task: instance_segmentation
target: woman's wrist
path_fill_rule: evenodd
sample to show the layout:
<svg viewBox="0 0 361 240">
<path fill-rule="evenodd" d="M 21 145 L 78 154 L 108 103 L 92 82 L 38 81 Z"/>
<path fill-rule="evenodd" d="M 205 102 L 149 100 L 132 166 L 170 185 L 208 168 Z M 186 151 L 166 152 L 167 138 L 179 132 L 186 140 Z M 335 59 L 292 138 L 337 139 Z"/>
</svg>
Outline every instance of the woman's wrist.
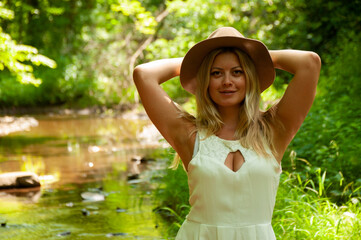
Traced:
<svg viewBox="0 0 361 240">
<path fill-rule="evenodd" d="M 281 69 L 281 67 L 278 61 L 278 57 L 280 50 L 269 50 L 270 55 L 274 66 L 274 68 L 279 69 Z"/>
<path fill-rule="evenodd" d="M 175 72 L 174 72 L 176 76 L 179 76 L 180 74 L 181 65 L 183 60 L 183 57 L 179 58 L 176 58 L 170 59 L 174 62 L 175 66 Z"/>
</svg>

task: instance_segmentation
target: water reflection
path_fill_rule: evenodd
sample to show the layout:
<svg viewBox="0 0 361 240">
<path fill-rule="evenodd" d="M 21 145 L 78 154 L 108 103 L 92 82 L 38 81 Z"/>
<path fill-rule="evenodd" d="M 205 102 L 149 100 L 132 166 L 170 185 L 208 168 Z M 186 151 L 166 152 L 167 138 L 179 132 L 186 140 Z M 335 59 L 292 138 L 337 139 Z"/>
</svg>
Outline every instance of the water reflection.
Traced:
<svg viewBox="0 0 361 240">
<path fill-rule="evenodd" d="M 158 140 L 159 134 L 150 127 L 148 119 L 136 118 L 64 117 L 60 116 L 51 117 L 37 116 L 38 125 L 34 127 L 29 131 L 18 132 L 0 138 L 0 172 L 23 171 L 30 171 L 38 174 L 42 183 L 41 189 L 34 189 L 26 192 L 9 190 L 0 192 L 0 222 L 6 224 L 0 228 L 1 239 L 25 239 L 29 236 L 33 239 L 57 239 L 67 237 L 71 239 L 106 239 L 113 237 L 124 239 L 160 239 L 163 231 L 163 224 L 152 212 L 153 208 L 151 198 L 152 185 L 141 174 L 160 167 L 156 161 L 147 160 L 141 157 L 151 155 L 155 149 L 159 148 Z"/>
<path fill-rule="evenodd" d="M 4 201 L 18 201 L 20 197 L 21 198 L 23 203 L 34 203 L 38 202 L 41 196 L 41 188 L 39 187 L 33 187 L 35 188 L 18 189 L 14 189 L 2 190 L 0 193 L 0 198 Z"/>
</svg>

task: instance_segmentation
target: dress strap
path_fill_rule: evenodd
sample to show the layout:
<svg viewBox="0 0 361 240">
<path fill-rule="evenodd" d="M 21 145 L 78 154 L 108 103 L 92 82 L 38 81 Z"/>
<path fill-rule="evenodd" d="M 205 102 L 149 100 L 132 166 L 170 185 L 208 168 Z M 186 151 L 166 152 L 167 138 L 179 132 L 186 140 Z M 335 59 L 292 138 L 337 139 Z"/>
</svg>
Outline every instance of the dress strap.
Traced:
<svg viewBox="0 0 361 240">
<path fill-rule="evenodd" d="M 199 134 L 197 131 L 196 136 L 194 146 L 192 158 L 193 159 L 198 152 L 199 148 Z"/>
</svg>

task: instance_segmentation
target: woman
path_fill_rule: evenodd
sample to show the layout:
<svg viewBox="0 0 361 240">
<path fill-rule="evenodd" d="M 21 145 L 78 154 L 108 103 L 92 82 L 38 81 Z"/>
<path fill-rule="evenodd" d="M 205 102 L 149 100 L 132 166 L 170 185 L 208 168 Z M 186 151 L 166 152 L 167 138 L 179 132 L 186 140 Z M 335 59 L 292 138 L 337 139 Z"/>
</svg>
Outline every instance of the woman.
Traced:
<svg viewBox="0 0 361 240">
<path fill-rule="evenodd" d="M 191 210 L 177 235 L 177 239 L 235 239 L 260 240 L 275 239 L 271 221 L 281 170 L 281 160 L 288 145 L 300 127 L 313 102 L 321 64 L 320 58 L 313 52 L 289 50 L 269 51 L 262 42 L 252 39 L 244 38 L 235 28 L 224 27 L 216 30 L 205 40 L 192 47 L 184 58 L 158 60 L 137 66 L 134 71 L 134 80 L 147 114 L 163 136 L 180 156 L 188 176 Z M 197 115 L 194 119 L 178 108 L 160 86 L 160 84 L 178 75 L 185 90 L 195 95 L 197 103 Z M 284 70 L 294 75 L 281 100 L 264 113 L 259 110 L 260 93 L 271 85 L 275 76 L 275 68 Z"/>
</svg>

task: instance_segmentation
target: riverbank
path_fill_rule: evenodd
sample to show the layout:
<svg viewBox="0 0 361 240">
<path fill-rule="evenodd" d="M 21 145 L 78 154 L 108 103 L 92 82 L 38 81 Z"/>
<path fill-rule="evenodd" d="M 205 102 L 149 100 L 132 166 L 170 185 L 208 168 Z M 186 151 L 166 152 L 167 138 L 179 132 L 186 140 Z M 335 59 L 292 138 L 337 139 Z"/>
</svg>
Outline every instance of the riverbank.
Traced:
<svg viewBox="0 0 361 240">
<path fill-rule="evenodd" d="M 115 105 L 110 107 L 104 106 L 92 106 L 84 108 L 81 108 L 58 105 L 59 106 L 51 106 L 29 107 L 7 107 L 9 108 L 0 107 L 0 116 L 5 116 L 9 115 L 12 116 L 35 115 L 75 115 L 79 116 L 84 115 L 89 115 L 112 114 L 120 114 L 138 107 L 138 104 L 122 104 L 120 105 Z"/>
<path fill-rule="evenodd" d="M 110 108 L 105 106 L 96 106 L 84 108 L 68 108 L 64 106 L 58 106 L 36 107 L 27 108 L 23 107 L 17 108 L 0 108 L 0 136 L 5 136 L 9 134 L 14 132 L 25 131 L 29 131 L 30 128 L 38 126 L 38 122 L 35 117 L 38 116 L 47 116 L 52 117 L 56 116 L 67 117 L 88 117 L 92 116 L 97 117 L 117 117 L 121 116 L 128 119 L 145 119 L 146 115 L 143 109 L 139 105 L 133 104 L 129 104 L 125 105 L 117 105 Z"/>
<path fill-rule="evenodd" d="M 7 116 L 3 116 L 5 117 L 0 117 L 0 137 L 5 136 L 9 134 L 14 132 L 25 131 L 29 131 L 31 127 L 35 127 L 38 126 L 38 122 L 35 118 L 31 117 L 21 117 Z"/>
</svg>

